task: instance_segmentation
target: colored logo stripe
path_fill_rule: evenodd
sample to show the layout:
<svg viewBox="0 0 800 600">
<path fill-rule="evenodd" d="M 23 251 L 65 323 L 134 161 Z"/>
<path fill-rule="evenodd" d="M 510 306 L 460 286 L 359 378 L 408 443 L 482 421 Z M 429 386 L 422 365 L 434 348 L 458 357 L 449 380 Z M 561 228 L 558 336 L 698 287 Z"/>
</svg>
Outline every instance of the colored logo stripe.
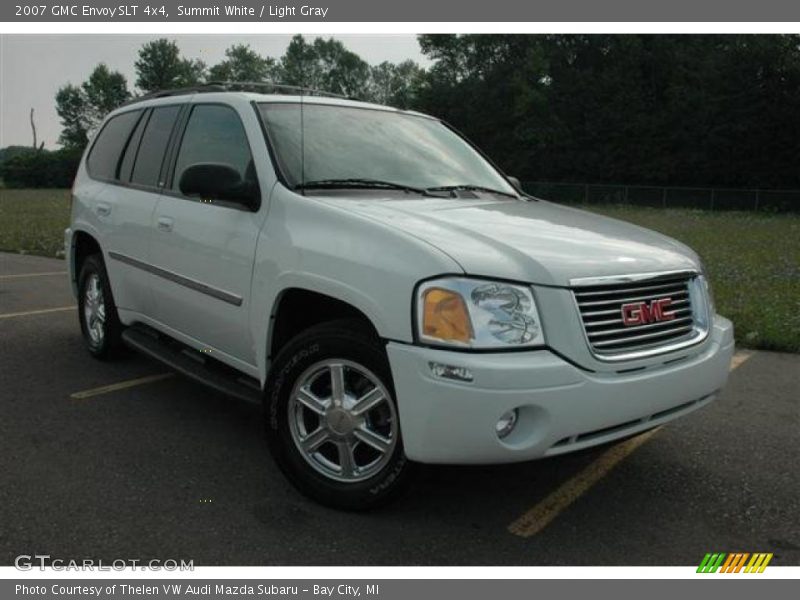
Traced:
<svg viewBox="0 0 800 600">
<path fill-rule="evenodd" d="M 733 553 L 728 555 L 728 559 L 724 563 L 720 572 L 725 573 L 738 573 L 741 569 L 747 559 L 751 555 L 748 553 Z"/>
<path fill-rule="evenodd" d="M 773 553 L 760 553 L 758 554 L 754 554 L 750 562 L 743 572 L 747 573 L 763 573 L 765 569 L 773 557 Z"/>
<path fill-rule="evenodd" d="M 755 553 L 751 555 L 750 553 L 707 553 L 704 557 L 697 569 L 697 573 L 715 573 L 719 570 L 720 573 L 763 573 L 773 556 L 773 553 Z"/>
<path fill-rule="evenodd" d="M 724 553 L 707 553 L 701 562 L 701 563 L 697 570 L 698 573 L 715 573 L 727 555 Z"/>
</svg>

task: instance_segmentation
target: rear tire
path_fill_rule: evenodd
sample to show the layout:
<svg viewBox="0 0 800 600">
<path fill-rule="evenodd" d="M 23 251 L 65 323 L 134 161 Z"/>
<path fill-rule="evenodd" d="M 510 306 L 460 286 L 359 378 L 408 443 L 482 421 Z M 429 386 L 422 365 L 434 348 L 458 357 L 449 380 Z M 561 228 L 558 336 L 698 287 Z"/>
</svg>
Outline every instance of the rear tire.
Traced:
<svg viewBox="0 0 800 600">
<path fill-rule="evenodd" d="M 97 359 L 108 359 L 118 355 L 122 348 L 121 337 L 123 327 L 120 323 L 108 277 L 101 254 L 93 254 L 86 258 L 81 267 L 78 283 L 78 312 L 81 329 L 90 354 Z"/>
<path fill-rule="evenodd" d="M 268 446 L 279 468 L 302 493 L 322 504 L 345 510 L 365 510 L 390 502 L 406 489 L 416 469 L 404 454 L 390 368 L 383 344 L 357 320 L 341 320 L 315 326 L 296 336 L 280 351 L 271 368 L 265 392 L 265 412 Z"/>
</svg>

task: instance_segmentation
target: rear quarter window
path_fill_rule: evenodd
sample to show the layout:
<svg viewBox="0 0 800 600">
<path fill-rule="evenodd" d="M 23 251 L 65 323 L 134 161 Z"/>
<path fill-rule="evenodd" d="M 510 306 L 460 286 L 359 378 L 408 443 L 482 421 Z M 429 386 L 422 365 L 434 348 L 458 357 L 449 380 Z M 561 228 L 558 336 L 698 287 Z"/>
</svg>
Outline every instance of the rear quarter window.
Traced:
<svg viewBox="0 0 800 600">
<path fill-rule="evenodd" d="M 141 140 L 144 128 L 146 127 L 148 120 L 147 110 L 145 110 L 143 115 L 139 120 L 130 137 L 122 156 L 118 172 L 118 179 L 122 182 L 128 183 L 131 177 L 136 157 Z"/>
<path fill-rule="evenodd" d="M 132 131 L 141 116 L 141 110 L 135 110 L 115 116 L 108 120 L 97 136 L 88 156 L 86 164 L 89 175 L 94 178 L 105 180 L 117 180 L 117 172 L 120 158 Z"/>
</svg>

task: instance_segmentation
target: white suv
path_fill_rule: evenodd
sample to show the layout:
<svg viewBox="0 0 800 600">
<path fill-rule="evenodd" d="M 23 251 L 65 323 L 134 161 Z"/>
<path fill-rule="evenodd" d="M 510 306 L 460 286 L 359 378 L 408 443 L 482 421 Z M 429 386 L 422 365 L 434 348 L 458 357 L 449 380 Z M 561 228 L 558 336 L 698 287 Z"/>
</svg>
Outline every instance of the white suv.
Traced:
<svg viewBox="0 0 800 600">
<path fill-rule="evenodd" d="M 84 157 L 75 182 L 72 221 L 65 238 L 71 281 L 79 302 L 80 324 L 91 354 L 109 357 L 122 341 L 229 395 L 263 401 L 269 446 L 280 468 L 301 491 L 324 503 L 345 508 L 366 508 L 384 502 L 406 486 L 416 463 L 505 463 L 561 454 L 636 434 L 709 404 L 726 381 L 733 345 L 732 324 L 716 314 L 700 261 L 693 251 L 672 239 L 632 225 L 529 197 L 471 144 L 441 121 L 419 113 L 279 88 L 256 94 L 244 86 L 211 86 L 156 94 L 110 113 Z"/>
</svg>

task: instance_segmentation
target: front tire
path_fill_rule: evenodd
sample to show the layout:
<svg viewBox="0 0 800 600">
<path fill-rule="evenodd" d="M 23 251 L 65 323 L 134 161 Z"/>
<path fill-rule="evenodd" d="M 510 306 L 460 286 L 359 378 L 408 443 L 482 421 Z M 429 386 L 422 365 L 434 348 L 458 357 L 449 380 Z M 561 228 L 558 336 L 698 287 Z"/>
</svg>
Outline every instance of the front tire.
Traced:
<svg viewBox="0 0 800 600">
<path fill-rule="evenodd" d="M 302 493 L 323 504 L 341 509 L 362 510 L 377 507 L 397 497 L 410 481 L 415 467 L 404 455 L 390 369 L 383 345 L 357 321 L 344 320 L 315 326 L 298 335 L 283 348 L 274 361 L 266 388 L 265 405 L 268 444 L 275 461 L 287 477 Z"/>
<path fill-rule="evenodd" d="M 80 270 L 79 281 L 78 309 L 80 325 L 89 353 L 94 357 L 100 359 L 108 359 L 118 354 L 121 348 L 121 336 L 123 328 L 119 320 L 102 255 L 94 254 L 85 259 Z"/>
</svg>

